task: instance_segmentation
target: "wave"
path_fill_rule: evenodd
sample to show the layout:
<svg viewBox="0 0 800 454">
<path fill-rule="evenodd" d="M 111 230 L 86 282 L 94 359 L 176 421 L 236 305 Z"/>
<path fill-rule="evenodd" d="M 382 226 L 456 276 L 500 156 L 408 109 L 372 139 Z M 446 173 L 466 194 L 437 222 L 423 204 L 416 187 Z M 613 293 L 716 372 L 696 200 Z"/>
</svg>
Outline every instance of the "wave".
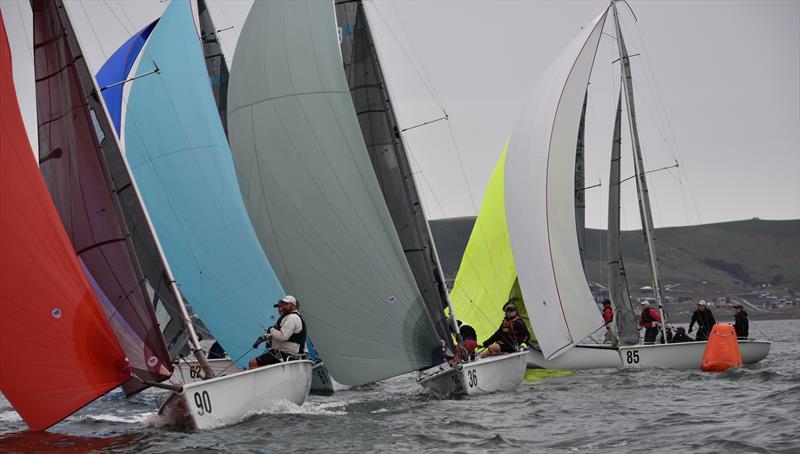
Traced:
<svg viewBox="0 0 800 454">
<path fill-rule="evenodd" d="M 6 411 L 1 413 L 0 414 L 0 422 L 18 422 L 22 421 L 22 419 L 16 411 Z"/>
<path fill-rule="evenodd" d="M 348 413 L 342 408 L 346 406 L 344 402 L 321 403 L 311 403 L 307 402 L 303 405 L 299 405 L 285 400 L 278 400 L 266 409 L 249 412 L 245 417 L 246 418 L 256 415 L 279 414 L 314 415 L 329 416 L 334 416 L 345 415 Z"/>
</svg>

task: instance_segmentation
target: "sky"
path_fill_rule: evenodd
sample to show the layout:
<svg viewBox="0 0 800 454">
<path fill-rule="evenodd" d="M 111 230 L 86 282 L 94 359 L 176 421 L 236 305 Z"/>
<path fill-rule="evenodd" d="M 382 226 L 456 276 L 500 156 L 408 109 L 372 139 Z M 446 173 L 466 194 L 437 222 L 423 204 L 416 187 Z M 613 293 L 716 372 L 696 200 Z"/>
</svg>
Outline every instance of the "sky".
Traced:
<svg viewBox="0 0 800 454">
<path fill-rule="evenodd" d="M 757 1 L 630 0 L 637 22 L 626 7 L 620 6 L 623 32 L 631 58 L 645 166 L 649 171 L 679 163 L 679 167 L 648 174 L 656 227 L 663 227 L 746 219 L 800 219 L 800 0 Z M 512 128 L 542 74 L 573 37 L 609 4 L 603 0 L 536 1 L 518 0 L 367 0 L 368 16 L 401 125 L 406 128 L 442 117 L 445 111 L 450 119 L 411 129 L 404 134 L 429 219 L 476 215 L 489 177 Z M 611 20 L 599 48 L 589 90 L 586 141 L 586 185 L 601 184 L 586 192 L 587 227 L 604 228 L 607 221 L 608 159 L 620 75 Z M 89 65 L 95 71 L 129 36 L 159 16 L 167 4 L 158 0 L 67 0 L 66 5 Z M 27 0 L 0 0 L 0 6 L 12 49 L 15 81 L 26 126 L 35 148 L 35 94 L 33 86 L 31 9 Z M 221 39 L 229 64 L 235 57 L 236 40 L 253 0 L 207 0 Z M 634 181 L 623 184 L 622 228 L 640 229 Z M 633 173 L 630 147 L 623 149 L 623 177 Z M 625 134 L 622 146 L 631 144 Z"/>
</svg>

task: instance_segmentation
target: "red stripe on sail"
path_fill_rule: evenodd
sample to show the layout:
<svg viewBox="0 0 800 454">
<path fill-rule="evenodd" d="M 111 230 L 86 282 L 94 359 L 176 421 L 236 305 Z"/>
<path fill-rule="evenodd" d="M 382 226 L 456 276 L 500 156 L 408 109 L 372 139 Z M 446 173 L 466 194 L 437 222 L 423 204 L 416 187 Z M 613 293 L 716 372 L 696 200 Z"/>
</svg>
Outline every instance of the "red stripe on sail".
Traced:
<svg viewBox="0 0 800 454">
<path fill-rule="evenodd" d="M 129 378 L 130 370 L 123 353 L 84 275 L 36 165 L 21 116 L 12 77 L 10 48 L 0 12 L 0 154 L 0 341 L 5 346 L 0 352 L 0 389 L 32 430 L 44 430 Z"/>
</svg>

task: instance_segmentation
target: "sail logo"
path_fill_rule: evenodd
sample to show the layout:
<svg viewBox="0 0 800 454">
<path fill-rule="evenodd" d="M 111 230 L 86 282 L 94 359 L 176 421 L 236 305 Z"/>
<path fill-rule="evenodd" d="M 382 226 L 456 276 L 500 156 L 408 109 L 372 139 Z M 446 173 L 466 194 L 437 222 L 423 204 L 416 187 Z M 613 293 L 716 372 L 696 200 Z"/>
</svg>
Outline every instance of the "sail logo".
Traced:
<svg viewBox="0 0 800 454">
<path fill-rule="evenodd" d="M 338 39 L 339 44 L 341 44 L 343 40 L 344 36 L 349 36 L 353 35 L 354 31 L 354 26 L 352 25 L 348 25 L 350 26 L 338 27 L 337 31 Z"/>
</svg>

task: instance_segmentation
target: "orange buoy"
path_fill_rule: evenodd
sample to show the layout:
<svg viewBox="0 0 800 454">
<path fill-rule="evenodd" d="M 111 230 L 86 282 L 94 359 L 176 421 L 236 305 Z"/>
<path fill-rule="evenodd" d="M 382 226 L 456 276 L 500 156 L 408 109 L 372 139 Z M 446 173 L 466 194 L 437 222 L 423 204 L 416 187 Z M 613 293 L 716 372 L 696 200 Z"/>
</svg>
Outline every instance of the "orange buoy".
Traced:
<svg viewBox="0 0 800 454">
<path fill-rule="evenodd" d="M 741 367 L 742 361 L 736 334 L 733 326 L 726 324 L 717 323 L 713 327 L 707 341 L 702 360 L 702 370 L 709 372 L 721 372 L 726 370 L 731 367 Z"/>
</svg>

